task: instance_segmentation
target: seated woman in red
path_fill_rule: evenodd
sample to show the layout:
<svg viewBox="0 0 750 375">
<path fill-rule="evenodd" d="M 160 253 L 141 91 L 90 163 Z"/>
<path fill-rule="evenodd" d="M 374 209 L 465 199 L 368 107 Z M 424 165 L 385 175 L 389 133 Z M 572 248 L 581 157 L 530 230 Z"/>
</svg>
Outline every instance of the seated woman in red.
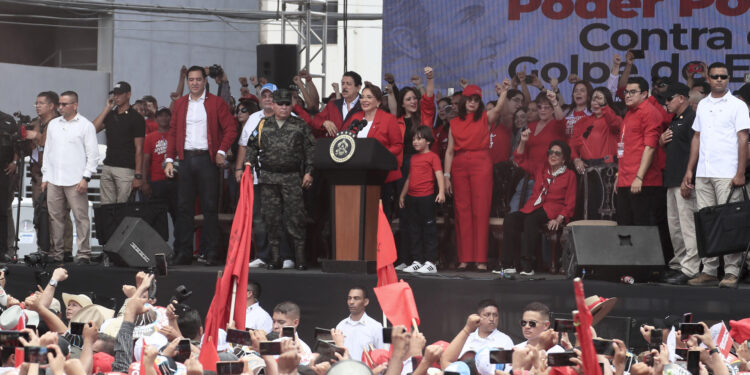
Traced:
<svg viewBox="0 0 750 375">
<path fill-rule="evenodd" d="M 399 165 L 401 165 L 403 154 L 403 135 L 397 121 L 396 117 L 380 108 L 383 96 L 380 88 L 370 84 L 366 84 L 360 95 L 360 103 L 362 111 L 352 115 L 354 120 L 367 120 L 367 125 L 358 132 L 357 138 L 375 138 L 395 156 Z M 400 168 L 392 171 L 387 175 L 385 183 L 395 181 L 401 178 L 401 173 Z"/>
<path fill-rule="evenodd" d="M 534 175 L 536 183 L 529 199 L 521 210 L 509 214 L 505 217 L 503 229 L 502 271 L 507 274 L 513 274 L 520 265 L 521 275 L 529 276 L 534 274 L 535 258 L 541 246 L 541 241 L 543 237 L 541 229 L 556 230 L 572 217 L 575 208 L 577 181 L 576 173 L 569 168 L 571 151 L 569 146 L 563 141 L 557 140 L 549 143 L 547 162 L 544 166 L 533 169 L 528 167 L 538 165 L 532 163 L 526 158 L 525 147 L 529 137 L 530 130 L 525 130 L 522 135 L 515 157 L 516 162 L 529 173 Z"/>
</svg>

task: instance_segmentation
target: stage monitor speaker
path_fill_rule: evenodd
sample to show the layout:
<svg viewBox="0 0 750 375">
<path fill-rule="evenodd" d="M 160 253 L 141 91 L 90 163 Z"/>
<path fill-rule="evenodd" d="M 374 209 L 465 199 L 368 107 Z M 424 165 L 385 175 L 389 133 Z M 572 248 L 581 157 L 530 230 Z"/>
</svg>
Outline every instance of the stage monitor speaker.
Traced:
<svg viewBox="0 0 750 375">
<path fill-rule="evenodd" d="M 104 253 L 108 256 L 115 265 L 128 267 L 143 268 L 155 267 L 154 254 L 163 253 L 168 257 L 172 255 L 172 250 L 169 246 L 162 238 L 147 222 L 140 218 L 134 217 L 125 217 L 108 240 L 103 249 Z"/>
<path fill-rule="evenodd" d="M 563 253 L 562 267 L 569 278 L 578 277 L 601 280 L 618 281 L 624 276 L 632 276 L 636 282 L 646 282 L 658 279 L 665 265 L 657 226 L 570 226 Z"/>
<path fill-rule="evenodd" d="M 257 66 L 257 76 L 266 78 L 268 82 L 276 84 L 278 88 L 288 88 L 293 83 L 292 79 L 299 71 L 299 58 L 297 50 L 297 45 L 283 44 L 260 44 L 256 46 Z"/>
</svg>

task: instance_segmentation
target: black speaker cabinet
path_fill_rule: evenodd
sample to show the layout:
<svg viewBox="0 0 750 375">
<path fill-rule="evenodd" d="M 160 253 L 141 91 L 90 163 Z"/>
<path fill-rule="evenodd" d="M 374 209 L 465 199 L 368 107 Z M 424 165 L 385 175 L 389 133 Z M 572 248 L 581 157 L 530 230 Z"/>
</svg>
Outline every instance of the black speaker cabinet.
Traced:
<svg viewBox="0 0 750 375">
<path fill-rule="evenodd" d="M 172 254 L 172 250 L 169 246 L 155 230 L 147 223 L 143 219 L 134 217 L 125 217 L 106 243 L 103 249 L 104 253 L 112 260 L 115 265 L 128 267 L 143 268 L 155 267 L 154 254 L 163 253 L 169 258 Z"/>
<path fill-rule="evenodd" d="M 567 239 L 564 246 L 562 266 L 569 278 L 578 277 L 601 280 L 616 281 L 620 280 L 622 276 L 631 276 L 638 282 L 657 280 L 665 265 L 657 226 L 572 226 L 565 229 Z"/>
<path fill-rule="evenodd" d="M 276 84 L 278 88 L 288 88 L 293 83 L 292 79 L 299 71 L 299 58 L 297 50 L 297 45 L 281 44 L 260 44 L 256 46 L 257 66 L 257 76 L 266 78 L 268 82 Z"/>
</svg>

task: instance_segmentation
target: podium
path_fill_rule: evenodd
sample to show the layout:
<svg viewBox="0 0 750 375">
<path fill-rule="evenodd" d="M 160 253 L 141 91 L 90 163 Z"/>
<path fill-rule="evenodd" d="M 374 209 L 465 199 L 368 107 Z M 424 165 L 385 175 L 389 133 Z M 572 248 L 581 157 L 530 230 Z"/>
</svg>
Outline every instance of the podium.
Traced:
<svg viewBox="0 0 750 375">
<path fill-rule="evenodd" d="M 374 273 L 376 268 L 378 211 L 382 185 L 389 171 L 397 169 L 398 165 L 395 156 L 376 140 L 369 138 L 356 139 L 347 134 L 340 135 L 332 139 L 325 138 L 317 139 L 314 158 L 314 167 L 322 172 L 331 186 L 331 218 L 333 259 L 322 260 L 322 272 L 351 273 Z"/>
</svg>

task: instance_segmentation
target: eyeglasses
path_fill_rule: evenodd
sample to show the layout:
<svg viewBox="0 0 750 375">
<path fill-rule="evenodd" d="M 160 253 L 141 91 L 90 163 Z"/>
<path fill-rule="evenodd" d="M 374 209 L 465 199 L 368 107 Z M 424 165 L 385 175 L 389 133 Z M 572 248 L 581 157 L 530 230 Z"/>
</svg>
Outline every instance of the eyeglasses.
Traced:
<svg viewBox="0 0 750 375">
<path fill-rule="evenodd" d="M 710 78 L 714 80 L 726 80 L 730 77 L 727 75 L 722 74 L 719 74 L 715 75 L 710 75 Z"/>
<path fill-rule="evenodd" d="M 250 111 L 247 108 L 243 107 L 237 110 L 238 113 L 241 113 L 239 112 L 243 113 L 247 113 Z"/>
<path fill-rule="evenodd" d="M 520 323 L 521 327 L 525 327 L 528 323 L 529 328 L 536 328 L 537 325 L 541 323 L 533 320 L 525 321 L 527 320 L 521 320 Z"/>
<path fill-rule="evenodd" d="M 548 156 L 550 156 L 554 155 L 559 157 L 563 155 L 563 152 L 558 150 L 548 150 L 547 152 Z"/>
<path fill-rule="evenodd" d="M 59 107 L 65 107 L 69 105 L 76 104 L 73 102 L 69 103 L 59 102 Z"/>
<path fill-rule="evenodd" d="M 542 106 L 538 106 L 538 110 L 552 110 L 553 107 L 548 105 L 540 105 Z"/>
<path fill-rule="evenodd" d="M 643 92 L 642 90 L 628 90 L 624 91 L 624 96 L 633 96 L 637 94 L 639 94 Z"/>
</svg>

